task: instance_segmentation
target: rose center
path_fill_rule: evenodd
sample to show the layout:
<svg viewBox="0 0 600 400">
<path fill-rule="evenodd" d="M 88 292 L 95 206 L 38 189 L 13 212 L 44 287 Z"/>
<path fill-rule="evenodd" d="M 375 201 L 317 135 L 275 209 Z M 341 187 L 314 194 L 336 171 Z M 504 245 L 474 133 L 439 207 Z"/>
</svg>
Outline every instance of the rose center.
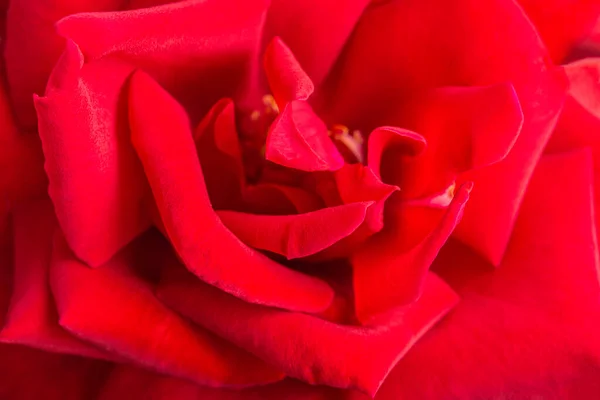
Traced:
<svg viewBox="0 0 600 400">
<path fill-rule="evenodd" d="M 266 142 L 270 126 L 275 120 L 279 114 L 280 110 L 273 96 L 268 94 L 262 97 L 262 106 L 246 115 L 240 122 L 240 141 L 245 167 L 247 181 L 254 183 L 259 181 L 266 164 L 265 153 Z M 329 136 L 346 162 L 352 164 L 365 162 L 364 149 L 364 139 L 362 133 L 358 130 L 351 130 L 343 124 L 332 124 L 328 130 Z"/>
</svg>

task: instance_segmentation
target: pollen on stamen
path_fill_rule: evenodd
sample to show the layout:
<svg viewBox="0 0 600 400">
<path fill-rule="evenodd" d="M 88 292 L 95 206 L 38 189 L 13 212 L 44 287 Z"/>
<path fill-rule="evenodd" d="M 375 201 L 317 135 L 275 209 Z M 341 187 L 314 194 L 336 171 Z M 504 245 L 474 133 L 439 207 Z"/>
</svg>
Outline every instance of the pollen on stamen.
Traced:
<svg viewBox="0 0 600 400">
<path fill-rule="evenodd" d="M 336 124 L 331 127 L 331 130 L 327 132 L 332 138 L 334 140 L 344 145 L 347 149 L 356 159 L 359 163 L 364 163 L 363 146 L 364 140 L 362 134 L 359 130 L 354 130 L 351 134 L 349 128 L 340 124 Z"/>
<path fill-rule="evenodd" d="M 280 111 L 278 106 L 274 98 L 271 94 L 267 94 L 262 97 L 262 101 L 265 107 L 265 113 L 269 114 L 272 113 L 278 114 Z"/>
</svg>

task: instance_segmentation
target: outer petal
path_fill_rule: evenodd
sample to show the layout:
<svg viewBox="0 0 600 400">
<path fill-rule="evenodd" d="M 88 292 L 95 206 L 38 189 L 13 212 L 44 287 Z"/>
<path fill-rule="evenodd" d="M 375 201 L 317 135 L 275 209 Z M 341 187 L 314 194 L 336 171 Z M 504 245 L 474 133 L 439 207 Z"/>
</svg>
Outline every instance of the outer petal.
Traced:
<svg viewBox="0 0 600 400">
<path fill-rule="evenodd" d="M 45 167 L 50 181 L 49 192 L 55 207 L 58 219 L 67 240 L 77 256 L 93 266 L 102 264 L 136 236 L 149 227 L 150 221 L 142 205 L 142 199 L 149 192 L 141 166 L 129 141 L 126 104 L 123 91 L 125 83 L 133 70 L 130 66 L 110 60 L 105 60 L 83 65 L 83 56 L 71 41 L 54 71 L 45 97 L 35 99 L 39 118 L 39 130 L 46 159 Z"/>
<path fill-rule="evenodd" d="M 290 376 L 304 380 L 312 384 L 324 384 L 335 387 L 359 389 L 371 395 L 375 393 L 391 368 L 425 331 L 444 315 L 456 302 L 453 292 L 438 278 L 433 275 L 429 277 L 426 290 L 418 302 L 406 308 L 396 310 L 369 327 L 341 326 L 307 314 L 295 313 L 246 303 L 199 281 L 193 281 L 184 270 L 170 266 L 171 275 L 167 276 L 159 288 L 159 296 L 169 305 L 198 323 L 281 368 Z M 212 305 L 208 307 L 199 306 L 202 304 Z"/>
<path fill-rule="evenodd" d="M 55 23 L 61 18 L 70 14 L 91 11 L 107 11 L 117 9 L 123 1 L 119 0 L 10 0 L 7 16 L 6 37 L 3 33 L 4 51 L 9 87 L 16 113 L 20 122 L 27 128 L 36 128 L 36 117 L 32 99 L 33 93 L 42 94 L 53 67 L 63 50 L 65 41 L 55 31 Z"/>
<path fill-rule="evenodd" d="M 99 269 L 91 269 L 75 259 L 61 237 L 57 234 L 54 244 L 54 252 L 50 277 L 53 292 L 57 302 L 61 325 L 74 334 L 122 356 L 140 365 L 168 374 L 192 380 L 199 384 L 211 386 L 244 386 L 276 381 L 282 378 L 281 374 L 254 357 L 207 332 L 189 323 L 164 306 L 153 294 L 153 286 L 141 278 L 137 271 L 147 269 L 153 265 L 137 264 L 136 254 L 155 246 L 156 255 L 152 263 L 160 265 L 160 257 L 168 257 L 169 248 L 165 243 L 148 241 L 143 238 L 121 252 Z M 156 251 L 157 246 L 163 251 Z"/>
<path fill-rule="evenodd" d="M 266 144 L 266 159 L 283 166 L 304 171 L 334 171 L 340 169 L 344 164 L 344 159 L 328 136 L 327 128 L 323 121 L 316 115 L 308 103 L 299 100 L 295 100 L 287 104 L 283 110 L 270 127 Z"/>
<path fill-rule="evenodd" d="M 369 4 L 371 0 L 353 0 L 345 2 L 342 8 L 337 0 L 309 0 L 300 2 L 292 0 L 273 0 L 269 9 L 265 31 L 265 45 L 274 36 L 280 36 L 289 46 L 311 79 L 318 87 L 324 79 L 341 51 L 363 11 Z"/>
<path fill-rule="evenodd" d="M 21 133 L 18 129 L 14 120 L 8 96 L 5 90 L 4 83 L 0 87 L 0 189 L 4 196 L 16 201 L 26 198 L 39 196 L 46 192 L 48 182 L 43 168 L 44 158 L 39 137 L 33 133 Z"/>
<path fill-rule="evenodd" d="M 196 155 L 188 120 L 184 110 L 160 86 L 144 73 L 135 73 L 131 85 L 130 108 L 133 142 L 143 164 L 169 238 L 188 269 L 203 280 L 247 301 L 303 311 L 318 311 L 327 307 L 332 297 L 331 288 L 324 282 L 287 268 L 248 248 L 224 227 L 212 208 L 207 195 L 202 171 Z"/>
<path fill-rule="evenodd" d="M 111 356 L 90 345 L 75 338 L 62 329 L 58 323 L 58 316 L 48 281 L 53 235 L 57 227 L 51 204 L 43 199 L 20 207 L 13 212 L 15 251 L 14 274 L 14 282 L 11 302 L 3 329 L 0 333 L 0 340 L 6 343 L 23 344 L 49 351 L 73 354 L 96 358 L 111 359 Z"/>
<path fill-rule="evenodd" d="M 247 80 L 251 64 L 255 59 L 267 1 L 222 0 L 187 0 L 146 9 L 109 13 L 94 13 L 73 15 L 60 21 L 57 27 L 58 31 L 78 44 L 87 58 L 94 59 L 113 54 L 132 63 L 148 72 L 192 111 L 192 117 L 196 122 L 220 98 L 238 94 Z"/>
<path fill-rule="evenodd" d="M 149 371 L 125 366 L 119 366 L 112 371 L 102 390 L 99 400 L 118 400 L 131 398 L 131 393 L 135 393 L 142 398 L 148 397 L 154 400 L 240 400 L 330 400 L 338 397 L 332 397 L 340 394 L 337 390 L 326 387 L 316 387 L 289 379 L 273 384 L 241 390 L 214 389 L 206 387 L 197 386 L 186 381 L 153 373 Z"/>
<path fill-rule="evenodd" d="M 469 206 L 457 232 L 459 237 L 495 263 L 500 260 L 509 237 L 524 190 L 538 158 L 550 134 L 563 101 L 565 85 L 563 73 L 553 67 L 535 30 L 521 10 L 513 1 L 495 0 L 485 2 L 470 0 L 424 2 L 419 0 L 381 2 L 374 5 L 362 18 L 344 56 L 340 61 L 340 70 L 334 75 L 338 90 L 333 92 L 330 101 L 329 119 L 362 130 L 361 123 L 369 122 L 376 115 L 396 104 L 399 97 L 409 96 L 414 88 L 425 89 L 443 86 L 487 85 L 511 82 L 516 90 L 523 111 L 524 121 L 519 139 L 504 161 L 472 177 L 476 184 Z"/>
<path fill-rule="evenodd" d="M 546 399 L 595 398 L 600 395 L 600 387 L 597 378 L 600 367 L 600 347 L 597 340 L 597 322 L 600 315 L 598 271 L 598 247 L 594 224 L 589 153 L 579 152 L 544 157 L 535 173 L 522 206 L 512 239 L 502 265 L 496 270 L 461 247 L 449 247 L 439 259 L 438 270 L 459 288 L 462 301 L 453 313 L 417 345 L 400 363 L 380 392 L 380 399 L 499 398 L 529 399 L 537 397 Z"/>
<path fill-rule="evenodd" d="M 551 56 L 556 63 L 561 63 L 577 43 L 581 41 L 592 29 L 600 13 L 600 2 L 596 0 L 519 0 L 519 2 L 536 27 Z"/>
<path fill-rule="evenodd" d="M 471 190 L 472 185 L 466 185 L 460 189 L 445 213 L 432 229 L 422 240 L 411 248 L 405 248 L 403 233 L 411 235 L 416 233 L 395 230 L 383 231 L 381 235 L 373 236 L 368 244 L 353 255 L 351 260 L 353 267 L 355 306 L 358 319 L 364 322 L 377 314 L 398 306 L 409 304 L 415 301 L 421 296 L 429 268 L 439 251 L 450 235 L 460 220 Z M 406 207 L 401 204 L 395 207 Z M 424 224 L 432 227 L 429 223 Z"/>
</svg>

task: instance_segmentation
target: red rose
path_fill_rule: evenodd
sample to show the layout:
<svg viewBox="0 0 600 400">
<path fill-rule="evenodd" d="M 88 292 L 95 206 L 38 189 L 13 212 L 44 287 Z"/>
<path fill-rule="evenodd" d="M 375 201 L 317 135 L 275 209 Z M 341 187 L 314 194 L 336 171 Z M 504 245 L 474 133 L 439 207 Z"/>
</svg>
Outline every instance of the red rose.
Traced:
<svg viewBox="0 0 600 400">
<path fill-rule="evenodd" d="M 599 1 L 475 0 L 439 1 L 407 0 L 371 1 L 205 0 L 9 0 L 2 23 L 6 84 L 2 96 L 1 245 L 3 325 L 0 334 L 0 398 L 11 399 L 463 399 L 600 398 L 600 341 L 596 338 L 600 311 L 596 203 L 599 191 L 600 65 L 600 29 L 594 26 L 600 11 Z"/>
</svg>

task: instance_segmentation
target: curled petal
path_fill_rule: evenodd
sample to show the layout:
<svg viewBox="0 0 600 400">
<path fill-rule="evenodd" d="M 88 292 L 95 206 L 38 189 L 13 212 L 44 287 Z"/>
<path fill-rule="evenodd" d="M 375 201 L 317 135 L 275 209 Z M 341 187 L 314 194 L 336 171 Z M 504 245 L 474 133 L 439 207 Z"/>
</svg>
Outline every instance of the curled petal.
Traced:
<svg viewBox="0 0 600 400">
<path fill-rule="evenodd" d="M 406 157 L 417 156 L 427 149 L 427 142 L 425 138 L 419 134 L 414 132 L 399 128 L 386 126 L 377 128 L 370 133 L 368 141 L 368 152 L 367 157 L 368 165 L 381 180 L 381 167 L 387 157 L 394 156 L 393 162 L 400 163 L 400 157 Z"/>
<path fill-rule="evenodd" d="M 45 166 L 49 181 L 49 194 L 54 204 L 58 220 L 69 244 L 80 259 L 95 267 L 106 261 L 127 243 L 150 226 L 150 221 L 142 205 L 142 201 L 148 191 L 142 169 L 129 140 L 125 84 L 133 70 L 129 65 L 112 60 L 102 60 L 84 65 L 83 56 L 74 42 L 69 42 L 66 50 L 54 70 L 44 97 L 36 98 L 35 103 L 39 120 L 39 130 L 46 162 Z"/>
<path fill-rule="evenodd" d="M 267 47 L 265 51 L 264 60 L 265 71 L 274 97 L 280 109 L 283 109 L 288 102 L 295 100 L 307 100 L 314 90 L 314 86 L 311 80 L 306 74 L 294 56 L 292 52 L 279 37 L 275 37 Z"/>
<path fill-rule="evenodd" d="M 422 297 L 413 305 L 395 310 L 372 326 L 360 327 L 338 325 L 310 315 L 285 311 L 246 303 L 199 281 L 195 281 L 181 268 L 170 265 L 168 269 L 169 273 L 161 283 L 157 293 L 167 304 L 193 320 L 282 369 L 289 376 L 301 379 L 312 384 L 324 384 L 336 387 L 358 389 L 373 396 L 392 367 L 425 332 L 455 304 L 457 299 L 452 291 L 438 278 L 431 274 Z"/>
<path fill-rule="evenodd" d="M 297 100 L 288 103 L 269 129 L 266 146 L 266 159 L 273 162 L 287 167 L 305 171 L 334 171 L 341 168 L 344 164 L 343 158 L 329 137 L 325 123 L 316 115 L 308 103 Z"/>
<path fill-rule="evenodd" d="M 351 259 L 354 273 L 354 292 L 357 317 L 363 322 L 380 313 L 395 307 L 412 303 L 421 296 L 429 268 L 440 250 L 460 220 L 470 192 L 472 185 L 465 185 L 459 191 L 441 219 L 421 241 L 409 249 L 405 249 L 403 234 L 396 231 L 384 232 L 379 236 L 373 236 L 367 245 L 354 254 Z M 422 225 L 425 221 L 419 221 Z M 404 232 L 410 234 L 415 232 Z"/>
<path fill-rule="evenodd" d="M 352 234 L 364 221 L 369 207 L 374 202 L 363 202 L 344 205 L 296 215 L 259 215 L 228 211 L 222 211 L 218 213 L 225 226 L 229 229 L 243 242 L 252 247 L 276 253 L 284 256 L 289 259 L 304 257 L 320 252 Z"/>
<path fill-rule="evenodd" d="M 317 311 L 328 307 L 332 297 L 332 290 L 325 282 L 287 268 L 248 248 L 224 226 L 212 208 L 208 198 L 201 167 L 196 154 L 188 119 L 183 108 L 146 74 L 139 72 L 132 77 L 130 96 L 130 119 L 132 127 L 132 140 L 142 162 L 153 192 L 167 234 L 187 268 L 203 280 L 247 301 L 303 311 Z"/>
</svg>

